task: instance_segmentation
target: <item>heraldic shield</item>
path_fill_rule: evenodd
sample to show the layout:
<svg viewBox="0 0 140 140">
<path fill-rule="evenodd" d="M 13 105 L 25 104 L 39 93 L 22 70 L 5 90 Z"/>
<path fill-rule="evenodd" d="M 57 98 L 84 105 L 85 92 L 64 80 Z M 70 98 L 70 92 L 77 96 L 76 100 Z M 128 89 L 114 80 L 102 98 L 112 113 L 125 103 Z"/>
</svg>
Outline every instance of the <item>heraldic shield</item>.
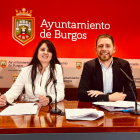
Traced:
<svg viewBox="0 0 140 140">
<path fill-rule="evenodd" d="M 82 68 L 82 62 L 80 60 L 76 62 L 76 67 L 78 70 Z"/>
<path fill-rule="evenodd" d="M 26 9 L 24 8 L 21 9 L 23 10 L 18 12 L 18 10 L 16 10 L 16 16 L 13 16 L 12 19 L 12 35 L 13 39 L 17 41 L 19 43 L 24 46 L 25 45 L 30 42 L 35 38 L 35 19 L 36 18 L 32 17 L 31 16 L 32 11 L 30 9 L 30 12 L 26 11 Z"/>
<path fill-rule="evenodd" d="M 7 64 L 7 60 L 3 59 L 1 60 L 0 61 L 0 67 L 4 68 L 2 69 L 6 68 Z"/>
</svg>

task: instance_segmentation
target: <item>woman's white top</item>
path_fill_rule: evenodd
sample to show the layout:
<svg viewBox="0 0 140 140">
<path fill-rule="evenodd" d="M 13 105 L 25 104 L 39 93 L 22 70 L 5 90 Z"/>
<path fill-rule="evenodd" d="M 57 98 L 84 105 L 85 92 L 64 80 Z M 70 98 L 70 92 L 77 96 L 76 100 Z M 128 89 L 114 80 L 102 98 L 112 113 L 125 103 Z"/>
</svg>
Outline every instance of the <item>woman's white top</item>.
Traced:
<svg viewBox="0 0 140 140">
<path fill-rule="evenodd" d="M 6 96 L 8 102 L 11 103 L 16 99 L 17 99 L 20 94 L 21 94 L 24 87 L 25 87 L 25 95 L 24 100 L 27 101 L 37 101 L 39 96 L 39 95 L 43 95 L 47 96 L 47 95 L 51 96 L 53 103 L 55 100 L 55 92 L 53 82 L 51 81 L 47 87 L 47 94 L 45 88 L 46 82 L 48 79 L 50 75 L 50 68 L 49 70 L 50 65 L 48 66 L 42 76 L 39 71 L 37 67 L 37 73 L 36 78 L 34 83 L 35 87 L 34 95 L 32 90 L 31 73 L 32 65 L 29 66 L 22 68 L 22 69 L 14 84 L 12 86 L 4 95 Z M 63 80 L 62 68 L 61 65 L 57 64 L 55 64 L 56 69 L 55 74 L 57 82 L 56 86 L 57 94 L 57 100 L 58 102 L 64 99 L 64 88 L 65 86 Z"/>
</svg>

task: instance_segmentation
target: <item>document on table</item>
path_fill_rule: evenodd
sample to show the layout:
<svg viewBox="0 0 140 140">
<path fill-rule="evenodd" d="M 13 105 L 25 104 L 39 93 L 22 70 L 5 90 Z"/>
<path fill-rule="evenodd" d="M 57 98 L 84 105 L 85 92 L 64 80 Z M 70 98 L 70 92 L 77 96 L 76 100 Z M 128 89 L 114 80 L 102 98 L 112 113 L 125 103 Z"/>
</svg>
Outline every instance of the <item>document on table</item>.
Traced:
<svg viewBox="0 0 140 140">
<path fill-rule="evenodd" d="M 4 116 L 15 115 L 23 115 L 36 114 L 37 113 L 38 105 L 33 105 L 36 103 L 18 103 L 12 106 L 8 106 L 7 108 L 0 112 L 0 116 Z"/>
<path fill-rule="evenodd" d="M 71 120 L 95 120 L 103 116 L 104 116 L 104 112 L 102 111 L 98 111 L 95 109 L 89 109 L 85 108 L 87 109 L 65 109 L 66 117 L 66 119 Z"/>
<path fill-rule="evenodd" d="M 94 102 L 91 104 L 98 105 L 103 108 L 109 111 L 117 111 L 130 110 L 134 110 L 135 108 L 135 102 L 131 101 L 118 101 L 114 102 Z M 138 109 L 140 109 L 140 103 L 138 103 Z"/>
</svg>

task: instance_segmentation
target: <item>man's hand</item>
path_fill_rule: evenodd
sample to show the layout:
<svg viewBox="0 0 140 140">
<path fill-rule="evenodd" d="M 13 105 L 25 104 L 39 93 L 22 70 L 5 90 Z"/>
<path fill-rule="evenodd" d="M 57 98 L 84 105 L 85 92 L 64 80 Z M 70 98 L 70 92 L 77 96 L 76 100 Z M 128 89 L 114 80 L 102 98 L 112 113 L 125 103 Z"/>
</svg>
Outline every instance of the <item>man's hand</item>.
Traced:
<svg viewBox="0 0 140 140">
<path fill-rule="evenodd" d="M 123 101 L 124 101 L 124 100 L 126 96 L 127 95 L 122 93 L 124 92 L 118 93 L 120 92 L 116 92 L 110 95 L 109 96 L 109 101 L 114 102 L 118 100 Z"/>
<path fill-rule="evenodd" d="M 0 98 L 0 107 L 6 106 L 6 102 L 7 100 L 5 95 L 1 95 Z"/>
<path fill-rule="evenodd" d="M 97 97 L 98 95 L 105 94 L 103 92 L 95 90 L 89 90 L 91 91 L 87 91 L 88 95 L 89 96 L 93 97 L 93 96 Z"/>
<path fill-rule="evenodd" d="M 49 103 L 49 98 L 43 95 L 41 95 L 37 98 L 39 99 L 39 103 L 43 106 L 47 106 Z"/>
</svg>

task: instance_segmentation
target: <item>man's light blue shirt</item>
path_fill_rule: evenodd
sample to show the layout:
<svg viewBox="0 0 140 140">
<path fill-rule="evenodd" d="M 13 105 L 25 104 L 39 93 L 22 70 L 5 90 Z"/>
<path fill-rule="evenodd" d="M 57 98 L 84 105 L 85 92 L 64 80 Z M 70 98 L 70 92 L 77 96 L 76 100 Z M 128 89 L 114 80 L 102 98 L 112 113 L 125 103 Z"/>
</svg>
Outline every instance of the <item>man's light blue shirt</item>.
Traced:
<svg viewBox="0 0 140 140">
<path fill-rule="evenodd" d="M 110 68 L 107 68 L 99 61 L 100 64 L 102 69 L 103 81 L 103 92 L 106 93 L 112 93 L 113 85 L 113 75 L 112 68 L 113 60 L 110 66 L 108 67 Z"/>
</svg>

